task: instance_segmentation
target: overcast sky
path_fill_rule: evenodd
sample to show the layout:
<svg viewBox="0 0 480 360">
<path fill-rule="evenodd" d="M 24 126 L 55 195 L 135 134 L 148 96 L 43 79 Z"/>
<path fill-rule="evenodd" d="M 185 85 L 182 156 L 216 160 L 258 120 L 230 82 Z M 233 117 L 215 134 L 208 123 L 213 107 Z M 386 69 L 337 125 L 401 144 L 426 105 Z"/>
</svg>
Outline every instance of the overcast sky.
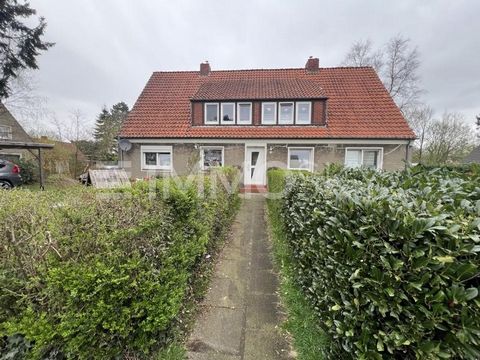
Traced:
<svg viewBox="0 0 480 360">
<path fill-rule="evenodd" d="M 46 40 L 57 43 L 54 47 L 40 57 L 37 75 L 41 95 L 48 98 L 48 106 L 61 119 L 66 119 L 70 110 L 80 109 L 91 124 L 103 105 L 109 106 L 124 100 L 131 108 L 151 73 L 156 70 L 197 70 L 201 61 L 208 59 L 213 69 L 272 68 L 279 67 L 303 67 L 309 55 L 319 57 L 321 66 L 336 66 L 340 64 L 353 41 L 369 38 L 378 46 L 399 33 L 410 38 L 420 51 L 422 64 L 420 71 L 423 86 L 427 92 L 424 99 L 440 114 L 445 110 L 462 112 L 471 122 L 480 111 L 480 0 L 408 0 L 396 1 L 374 0 L 347 0 L 341 1 L 297 0 L 293 1 L 267 0 L 218 1 L 100 0 L 67 1 L 63 0 L 30 0 L 31 4 L 48 22 Z"/>
</svg>

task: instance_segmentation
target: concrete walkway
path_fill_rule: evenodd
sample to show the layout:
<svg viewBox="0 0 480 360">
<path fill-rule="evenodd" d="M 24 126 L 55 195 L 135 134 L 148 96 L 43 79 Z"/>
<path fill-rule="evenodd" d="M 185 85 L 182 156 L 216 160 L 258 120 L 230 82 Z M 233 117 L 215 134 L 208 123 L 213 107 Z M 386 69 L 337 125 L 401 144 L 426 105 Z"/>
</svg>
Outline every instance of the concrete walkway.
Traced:
<svg viewBox="0 0 480 360">
<path fill-rule="evenodd" d="M 231 240 L 222 251 L 211 286 L 202 305 L 203 309 L 187 344 L 189 360 L 230 360 L 291 359 L 289 346 L 280 329 L 281 317 L 278 307 L 279 300 L 277 294 L 278 279 L 273 270 L 270 247 L 265 220 L 265 197 L 260 194 L 246 194 L 234 225 Z"/>
</svg>

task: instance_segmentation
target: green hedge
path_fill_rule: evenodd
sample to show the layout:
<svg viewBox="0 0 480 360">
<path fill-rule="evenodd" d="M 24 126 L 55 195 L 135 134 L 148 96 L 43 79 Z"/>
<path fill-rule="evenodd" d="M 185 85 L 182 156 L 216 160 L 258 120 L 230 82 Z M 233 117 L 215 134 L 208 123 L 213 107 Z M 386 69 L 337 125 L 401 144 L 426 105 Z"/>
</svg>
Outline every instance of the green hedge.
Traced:
<svg viewBox="0 0 480 360">
<path fill-rule="evenodd" d="M 237 192 L 227 193 L 219 181 L 209 178 L 186 181 L 175 179 L 158 180 L 152 187 L 150 183 L 138 183 L 130 189 L 105 192 L 79 188 L 73 192 L 30 192 L 21 190 L 0 193 L 0 208 L 0 219 L 3 229 L 0 258 L 0 336 L 10 336 L 3 341 L 4 351 L 13 347 L 11 343 L 20 336 L 24 338 L 29 358 L 55 358 L 55 353 L 70 358 L 114 358 L 126 353 L 146 354 L 168 340 L 187 293 L 192 274 L 215 242 L 220 240 L 228 227 L 238 202 Z"/>
<path fill-rule="evenodd" d="M 288 176 L 283 201 L 283 216 L 287 237 L 294 255 L 298 280 L 318 315 L 319 322 L 330 338 L 322 356 L 331 359 L 343 358 L 366 359 L 395 358 L 399 359 L 480 358 L 480 300 L 478 293 L 480 282 L 480 230 L 480 173 L 473 167 L 467 170 L 415 168 L 407 172 L 385 173 L 363 170 L 344 170 L 333 176 L 306 176 L 299 174 Z"/>
</svg>

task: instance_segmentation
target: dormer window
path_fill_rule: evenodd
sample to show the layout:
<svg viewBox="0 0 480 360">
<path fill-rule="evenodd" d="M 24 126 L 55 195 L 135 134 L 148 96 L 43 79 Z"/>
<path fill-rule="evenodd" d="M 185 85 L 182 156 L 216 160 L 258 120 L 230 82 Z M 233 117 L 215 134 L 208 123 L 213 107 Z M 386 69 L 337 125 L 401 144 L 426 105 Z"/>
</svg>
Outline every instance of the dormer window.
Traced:
<svg viewBox="0 0 480 360">
<path fill-rule="evenodd" d="M 274 102 L 266 102 L 262 103 L 262 124 L 268 125 L 272 125 L 276 124 L 276 103 Z"/>
<path fill-rule="evenodd" d="M 293 124 L 294 120 L 294 103 L 292 102 L 280 102 L 279 105 L 279 124 Z"/>
<path fill-rule="evenodd" d="M 221 106 L 221 124 L 235 124 L 235 103 L 222 103 Z"/>
<path fill-rule="evenodd" d="M 296 105 L 296 124 L 311 124 L 311 102 L 297 102 Z"/>
<path fill-rule="evenodd" d="M 238 124 L 243 124 L 247 125 L 252 123 L 252 103 L 248 102 L 243 102 L 245 103 L 238 103 L 237 106 L 237 120 Z"/>
<path fill-rule="evenodd" d="M 217 103 L 206 103 L 205 106 L 205 124 L 218 124 L 219 122 L 219 104 Z"/>
</svg>

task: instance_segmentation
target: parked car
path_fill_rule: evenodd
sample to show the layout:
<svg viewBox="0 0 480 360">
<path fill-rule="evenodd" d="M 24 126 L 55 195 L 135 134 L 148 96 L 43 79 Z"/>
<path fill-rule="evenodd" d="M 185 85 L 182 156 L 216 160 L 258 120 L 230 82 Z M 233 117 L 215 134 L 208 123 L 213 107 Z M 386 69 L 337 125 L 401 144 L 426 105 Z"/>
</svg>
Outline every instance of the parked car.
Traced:
<svg viewBox="0 0 480 360">
<path fill-rule="evenodd" d="M 22 179 L 20 173 L 20 167 L 12 162 L 5 160 L 0 160 L 0 189 L 10 189 L 14 187 L 22 184 Z"/>
</svg>

